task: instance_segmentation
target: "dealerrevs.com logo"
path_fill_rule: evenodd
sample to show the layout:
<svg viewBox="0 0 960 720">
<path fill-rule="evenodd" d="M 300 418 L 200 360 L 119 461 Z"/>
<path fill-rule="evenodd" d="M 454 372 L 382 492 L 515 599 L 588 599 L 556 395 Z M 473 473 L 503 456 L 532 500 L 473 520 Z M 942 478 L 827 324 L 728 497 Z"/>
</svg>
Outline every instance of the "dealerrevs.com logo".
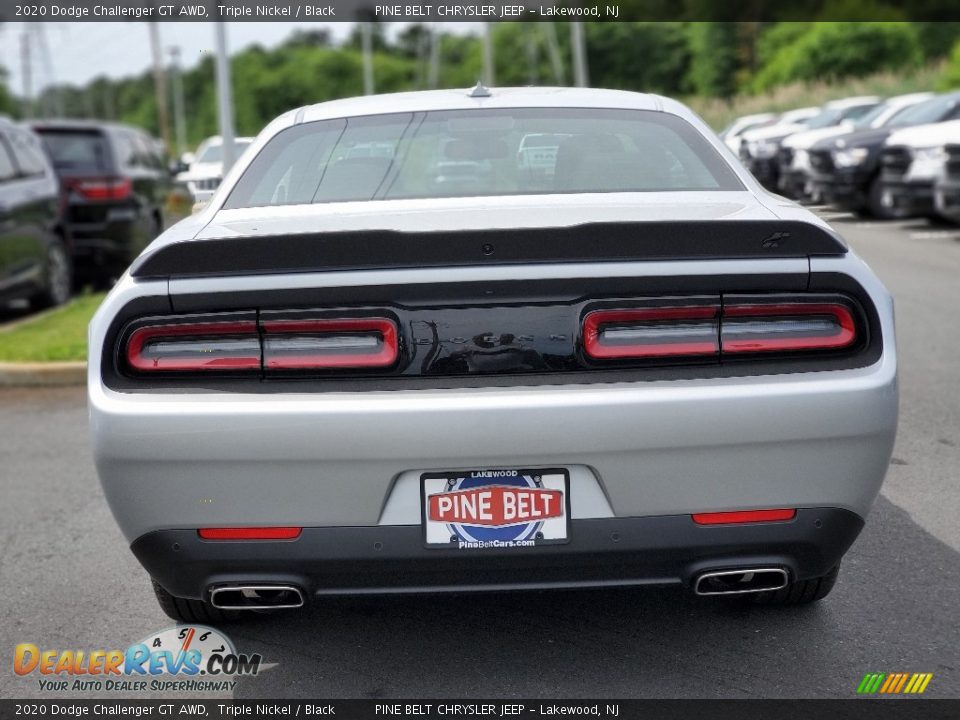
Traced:
<svg viewBox="0 0 960 720">
<path fill-rule="evenodd" d="M 44 648 L 34 643 L 19 643 L 14 651 L 14 672 L 21 677 L 35 677 L 41 691 L 54 693 L 67 691 L 114 692 L 233 691 L 240 676 L 254 676 L 265 667 L 259 654 L 239 654 L 230 639 L 214 628 L 197 625 L 185 625 L 166 629 L 129 646 L 126 650 L 89 650 Z"/>
</svg>

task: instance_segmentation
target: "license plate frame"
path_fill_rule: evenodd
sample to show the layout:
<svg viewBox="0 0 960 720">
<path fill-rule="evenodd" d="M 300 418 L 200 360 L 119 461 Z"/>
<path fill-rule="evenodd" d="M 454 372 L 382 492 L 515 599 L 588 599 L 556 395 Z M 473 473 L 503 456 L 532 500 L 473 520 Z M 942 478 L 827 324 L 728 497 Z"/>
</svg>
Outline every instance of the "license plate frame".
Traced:
<svg viewBox="0 0 960 720">
<path fill-rule="evenodd" d="M 504 551 L 570 543 L 571 538 L 570 473 L 565 467 L 545 468 L 498 468 L 427 472 L 421 473 L 419 481 L 420 495 L 421 536 L 424 547 L 430 549 L 482 550 Z M 439 501 L 430 498 L 449 495 L 461 496 L 468 509 L 473 499 L 475 508 L 482 508 L 484 499 L 496 517 L 491 522 L 503 521 L 502 525 L 484 524 L 473 525 L 463 522 L 452 522 L 430 517 L 431 501 L 437 514 Z M 526 499 L 528 512 L 523 513 L 516 507 L 523 505 Z M 546 513 L 539 519 L 530 514 L 537 511 Z M 511 501 L 518 516 L 510 517 Z M 447 531 L 441 535 L 439 530 L 442 526 Z"/>
</svg>

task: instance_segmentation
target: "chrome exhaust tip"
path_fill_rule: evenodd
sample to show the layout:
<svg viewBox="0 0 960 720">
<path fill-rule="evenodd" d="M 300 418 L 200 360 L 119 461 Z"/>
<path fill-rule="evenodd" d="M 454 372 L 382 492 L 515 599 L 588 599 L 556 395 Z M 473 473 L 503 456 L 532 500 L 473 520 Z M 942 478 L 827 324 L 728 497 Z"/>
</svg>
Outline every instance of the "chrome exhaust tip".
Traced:
<svg viewBox="0 0 960 720">
<path fill-rule="evenodd" d="M 781 590 L 789 584 L 789 576 L 786 570 L 782 568 L 750 568 L 746 569 L 704 572 L 698 576 L 694 585 L 694 593 L 701 596 L 734 595 Z"/>
<path fill-rule="evenodd" d="M 286 585 L 246 585 L 222 586 L 211 589 L 210 594 L 210 602 L 213 607 L 226 610 L 257 610 L 290 609 L 303 607 L 305 603 L 303 593 L 298 587 Z"/>
</svg>

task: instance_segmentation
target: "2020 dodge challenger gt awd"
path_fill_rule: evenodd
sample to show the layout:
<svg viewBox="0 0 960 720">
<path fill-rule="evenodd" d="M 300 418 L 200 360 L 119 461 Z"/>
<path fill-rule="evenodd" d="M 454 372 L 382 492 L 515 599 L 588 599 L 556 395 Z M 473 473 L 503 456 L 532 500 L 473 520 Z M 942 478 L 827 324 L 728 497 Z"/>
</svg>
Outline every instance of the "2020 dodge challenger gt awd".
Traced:
<svg viewBox="0 0 960 720">
<path fill-rule="evenodd" d="M 614 90 L 477 88 L 330 101 L 284 113 L 263 131 L 203 211 L 171 228 L 150 245 L 104 302 L 90 328 L 89 399 L 96 462 L 108 502 L 135 555 L 153 579 L 160 604 L 176 619 L 217 621 L 242 616 L 241 610 L 300 606 L 324 595 L 656 584 L 680 584 L 701 595 L 736 594 L 764 603 L 799 604 L 825 597 L 879 490 L 889 461 L 898 415 L 892 298 L 867 266 L 815 215 L 762 189 L 700 119 L 674 100 Z"/>
</svg>

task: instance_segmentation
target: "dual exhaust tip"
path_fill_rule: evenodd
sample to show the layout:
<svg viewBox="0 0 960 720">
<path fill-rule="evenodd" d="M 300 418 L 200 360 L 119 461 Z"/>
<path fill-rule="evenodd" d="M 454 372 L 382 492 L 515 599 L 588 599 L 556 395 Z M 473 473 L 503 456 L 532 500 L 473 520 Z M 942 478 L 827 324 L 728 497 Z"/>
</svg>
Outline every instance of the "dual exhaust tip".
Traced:
<svg viewBox="0 0 960 720">
<path fill-rule="evenodd" d="M 210 602 L 213 607 L 226 610 L 260 610 L 291 609 L 303 607 L 305 603 L 304 595 L 298 587 L 289 585 L 256 584 L 258 585 L 246 585 L 224 586 L 213 588 L 210 592 Z"/>
<path fill-rule="evenodd" d="M 789 582 L 789 576 L 786 570 L 782 568 L 749 568 L 729 570 L 704 572 L 697 577 L 694 586 L 695 595 L 705 596 L 730 595 L 775 591 L 785 588 Z"/>
</svg>

